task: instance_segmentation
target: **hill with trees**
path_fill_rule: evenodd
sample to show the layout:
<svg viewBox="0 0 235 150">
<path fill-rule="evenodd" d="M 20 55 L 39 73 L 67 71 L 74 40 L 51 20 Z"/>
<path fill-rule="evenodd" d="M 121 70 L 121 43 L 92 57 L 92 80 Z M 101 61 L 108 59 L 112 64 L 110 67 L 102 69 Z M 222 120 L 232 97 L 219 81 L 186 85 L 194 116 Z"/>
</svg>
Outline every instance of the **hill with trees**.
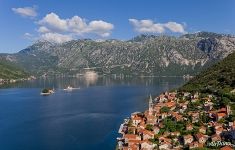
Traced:
<svg viewBox="0 0 235 150">
<path fill-rule="evenodd" d="M 12 63 L 5 60 L 0 59 L 0 79 L 5 80 L 12 80 L 10 79 L 14 80 L 21 79 L 25 78 L 29 76 L 29 74 L 22 69 L 17 66 L 14 64 L 12 64 Z"/>
<path fill-rule="evenodd" d="M 218 91 L 226 93 L 233 93 L 233 91 L 235 88 L 235 53 L 231 54 L 223 60 L 219 62 L 202 72 L 196 76 L 182 87 L 180 88 L 181 90 L 190 91 Z"/>
</svg>

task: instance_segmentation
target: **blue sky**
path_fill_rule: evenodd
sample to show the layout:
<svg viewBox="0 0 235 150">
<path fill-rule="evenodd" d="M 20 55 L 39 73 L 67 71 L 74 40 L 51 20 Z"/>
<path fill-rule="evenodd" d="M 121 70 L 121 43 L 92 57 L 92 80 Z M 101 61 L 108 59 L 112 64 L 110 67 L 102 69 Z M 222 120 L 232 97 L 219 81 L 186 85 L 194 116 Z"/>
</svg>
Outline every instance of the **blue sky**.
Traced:
<svg viewBox="0 0 235 150">
<path fill-rule="evenodd" d="M 224 1 L 220 0 L 135 0 L 66 0 L 42 0 L 38 1 L 34 0 L 0 0 L 0 48 L 0 53 L 13 53 L 25 48 L 37 40 L 41 39 L 59 43 L 73 39 L 85 38 L 102 39 L 108 39 L 110 38 L 126 40 L 143 33 L 150 34 L 165 34 L 180 35 L 188 32 L 191 33 L 199 31 L 209 31 L 213 32 L 235 34 L 235 0 L 229 0 Z"/>
</svg>

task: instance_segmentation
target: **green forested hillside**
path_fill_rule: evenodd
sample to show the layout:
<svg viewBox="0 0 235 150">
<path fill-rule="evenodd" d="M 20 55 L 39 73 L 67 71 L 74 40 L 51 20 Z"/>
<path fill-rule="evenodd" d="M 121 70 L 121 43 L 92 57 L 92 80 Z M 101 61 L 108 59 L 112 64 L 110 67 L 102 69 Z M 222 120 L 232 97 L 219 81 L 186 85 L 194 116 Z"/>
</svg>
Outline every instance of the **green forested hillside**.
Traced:
<svg viewBox="0 0 235 150">
<path fill-rule="evenodd" d="M 182 90 L 191 91 L 200 91 L 204 90 L 211 91 L 219 91 L 223 93 L 231 93 L 231 91 L 235 89 L 235 53 L 233 53 L 220 62 L 214 65 L 206 70 L 202 72 L 183 86 L 183 87 L 179 88 Z"/>
<path fill-rule="evenodd" d="M 11 63 L 4 60 L 0 60 L 0 79 L 18 79 L 27 77 L 29 75 L 26 72 L 19 68 L 15 65 L 11 64 Z"/>
</svg>

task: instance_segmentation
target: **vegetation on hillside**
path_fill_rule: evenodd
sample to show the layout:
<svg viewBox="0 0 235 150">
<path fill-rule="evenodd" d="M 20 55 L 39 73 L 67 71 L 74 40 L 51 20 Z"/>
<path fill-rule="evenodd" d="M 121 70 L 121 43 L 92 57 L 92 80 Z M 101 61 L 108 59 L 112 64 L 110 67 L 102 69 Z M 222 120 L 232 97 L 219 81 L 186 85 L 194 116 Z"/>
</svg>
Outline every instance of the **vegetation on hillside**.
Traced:
<svg viewBox="0 0 235 150">
<path fill-rule="evenodd" d="M 12 63 L 5 61 L 7 60 L 0 60 L 0 79 L 19 79 L 27 77 L 28 75 L 27 73 L 15 65 L 11 64 Z"/>
<path fill-rule="evenodd" d="M 218 92 L 229 93 L 233 90 L 235 89 L 235 53 L 234 53 L 232 54 L 231 54 L 226 58 L 220 62 L 219 62 L 206 70 L 202 72 L 187 83 L 182 87 L 179 89 L 181 90 L 193 92 L 196 91 L 209 91 L 213 92 L 217 91 Z"/>
</svg>

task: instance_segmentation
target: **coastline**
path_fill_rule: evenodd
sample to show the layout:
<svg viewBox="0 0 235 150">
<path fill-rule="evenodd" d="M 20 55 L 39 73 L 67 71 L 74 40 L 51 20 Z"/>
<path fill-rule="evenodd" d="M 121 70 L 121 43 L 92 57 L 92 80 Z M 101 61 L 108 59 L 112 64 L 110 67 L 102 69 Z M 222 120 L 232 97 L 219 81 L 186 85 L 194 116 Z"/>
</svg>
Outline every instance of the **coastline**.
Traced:
<svg viewBox="0 0 235 150">
<path fill-rule="evenodd" d="M 14 83 L 18 82 L 27 81 L 34 80 L 37 78 L 35 76 L 31 76 L 27 78 L 12 79 L 1 79 L 0 77 L 0 87 L 2 85 Z"/>
</svg>

